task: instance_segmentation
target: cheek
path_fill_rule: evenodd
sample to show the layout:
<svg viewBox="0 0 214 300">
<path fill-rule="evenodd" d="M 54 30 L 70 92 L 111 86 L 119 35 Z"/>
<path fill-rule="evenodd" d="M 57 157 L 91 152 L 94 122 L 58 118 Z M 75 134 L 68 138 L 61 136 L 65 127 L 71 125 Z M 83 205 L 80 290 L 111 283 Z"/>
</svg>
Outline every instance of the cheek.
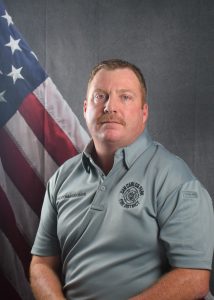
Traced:
<svg viewBox="0 0 214 300">
<path fill-rule="evenodd" d="M 93 111 L 92 111 L 88 108 L 85 112 L 84 117 L 85 115 L 86 122 L 89 123 L 93 117 Z"/>
<path fill-rule="evenodd" d="M 129 124 L 131 128 L 142 127 L 144 123 L 144 120 L 143 111 L 138 112 L 140 111 L 139 110 L 137 111 L 133 110 L 135 111 L 130 111 L 130 112 L 126 117 L 126 119 Z"/>
<path fill-rule="evenodd" d="M 93 124 L 91 123 L 96 123 L 97 115 L 97 111 L 93 108 L 89 106 L 88 108 L 87 106 L 87 108 L 84 115 L 85 117 L 86 123 L 89 125 Z"/>
</svg>

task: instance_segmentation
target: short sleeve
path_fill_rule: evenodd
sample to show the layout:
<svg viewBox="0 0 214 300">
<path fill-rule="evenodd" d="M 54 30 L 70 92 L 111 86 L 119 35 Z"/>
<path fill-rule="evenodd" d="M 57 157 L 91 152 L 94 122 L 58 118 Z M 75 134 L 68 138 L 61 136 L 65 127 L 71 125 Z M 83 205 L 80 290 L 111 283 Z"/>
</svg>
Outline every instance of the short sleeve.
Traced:
<svg viewBox="0 0 214 300">
<path fill-rule="evenodd" d="M 213 208 L 212 201 L 208 193 L 200 183 L 198 180 L 192 180 L 183 184 L 169 194 L 166 198 L 162 200 L 158 214 L 158 220 L 160 227 L 160 238 L 164 245 L 170 265 L 174 267 L 192 268 L 211 269 L 214 245 L 214 237 L 213 233 L 214 223 Z"/>
<path fill-rule="evenodd" d="M 60 254 L 60 250 L 59 243 L 57 235 L 57 213 L 51 194 L 50 189 L 51 191 L 51 183 L 49 182 L 47 186 L 46 192 L 43 204 L 42 209 L 39 227 L 36 236 L 31 252 L 33 255 L 44 256 L 49 256 L 58 255 Z"/>
</svg>

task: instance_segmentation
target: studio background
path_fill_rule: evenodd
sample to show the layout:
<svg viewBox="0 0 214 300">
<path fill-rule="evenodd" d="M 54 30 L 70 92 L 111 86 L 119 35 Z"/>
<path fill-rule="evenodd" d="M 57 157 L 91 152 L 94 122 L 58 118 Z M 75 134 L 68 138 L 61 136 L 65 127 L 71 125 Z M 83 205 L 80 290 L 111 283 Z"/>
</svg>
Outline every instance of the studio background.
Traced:
<svg viewBox="0 0 214 300">
<path fill-rule="evenodd" d="M 148 127 L 153 138 L 164 144 L 170 150 L 185 160 L 199 179 L 205 186 L 214 200 L 214 186 L 213 182 L 214 166 L 214 64 L 214 0 L 206 0 L 89 0 L 4 0 L 5 4 L 16 25 L 37 56 L 40 62 L 50 76 L 85 128 L 82 109 L 89 73 L 92 67 L 103 59 L 116 58 L 121 58 L 132 62 L 141 68 L 145 76 L 148 88 L 148 98 L 150 109 L 150 115 Z M 212 275 L 211 288 L 214 293 L 214 277 Z"/>
</svg>

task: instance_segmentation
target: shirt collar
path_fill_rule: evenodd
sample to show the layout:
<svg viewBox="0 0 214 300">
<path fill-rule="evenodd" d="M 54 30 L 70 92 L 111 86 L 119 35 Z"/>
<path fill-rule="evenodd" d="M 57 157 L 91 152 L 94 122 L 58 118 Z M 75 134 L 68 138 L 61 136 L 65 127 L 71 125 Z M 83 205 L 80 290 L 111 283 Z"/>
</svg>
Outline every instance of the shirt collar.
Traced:
<svg viewBox="0 0 214 300">
<path fill-rule="evenodd" d="M 132 144 L 131 144 L 123 148 L 117 150 L 115 154 L 115 160 L 122 158 L 120 157 L 122 156 L 126 165 L 127 168 L 129 169 L 138 157 L 151 145 L 152 141 L 152 139 L 146 127 L 144 131 Z M 94 147 L 94 144 L 92 138 L 89 143 L 86 146 L 82 154 L 82 162 L 85 169 L 88 173 L 90 170 L 90 163 L 92 160 L 91 154 Z"/>
<path fill-rule="evenodd" d="M 149 133 L 147 128 L 145 128 L 143 133 L 131 144 L 123 148 L 124 158 L 125 163 L 128 169 L 132 166 L 132 165 L 137 159 L 151 144 L 153 142 L 151 137 Z"/>
<path fill-rule="evenodd" d="M 89 174 L 90 168 L 90 162 L 92 159 L 91 154 L 94 147 L 94 143 L 92 139 L 91 139 L 87 145 L 86 144 L 84 151 L 83 149 L 82 158 L 82 162 L 85 169 Z"/>
</svg>

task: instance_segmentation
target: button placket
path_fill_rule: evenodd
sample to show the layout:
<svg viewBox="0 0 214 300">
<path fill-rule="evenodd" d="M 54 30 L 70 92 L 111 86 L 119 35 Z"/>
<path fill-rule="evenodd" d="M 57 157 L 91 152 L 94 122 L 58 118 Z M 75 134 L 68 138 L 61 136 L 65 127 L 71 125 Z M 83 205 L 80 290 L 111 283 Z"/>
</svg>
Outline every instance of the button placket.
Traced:
<svg viewBox="0 0 214 300">
<path fill-rule="evenodd" d="M 105 177 L 104 173 L 100 173 L 100 183 L 99 190 L 101 191 L 105 191 L 106 189 L 106 187 L 103 183 L 105 179 Z"/>
<path fill-rule="evenodd" d="M 107 188 L 103 185 L 101 185 L 100 188 L 101 191 L 105 191 L 106 189 Z"/>
<path fill-rule="evenodd" d="M 95 195 L 93 203 L 91 207 L 93 208 L 91 209 L 100 210 L 104 210 L 105 206 L 104 205 L 104 198 L 102 194 L 106 189 L 106 187 L 103 183 L 105 179 L 105 175 L 103 173 L 99 172 L 100 183 L 99 184 L 96 195 Z"/>
</svg>

